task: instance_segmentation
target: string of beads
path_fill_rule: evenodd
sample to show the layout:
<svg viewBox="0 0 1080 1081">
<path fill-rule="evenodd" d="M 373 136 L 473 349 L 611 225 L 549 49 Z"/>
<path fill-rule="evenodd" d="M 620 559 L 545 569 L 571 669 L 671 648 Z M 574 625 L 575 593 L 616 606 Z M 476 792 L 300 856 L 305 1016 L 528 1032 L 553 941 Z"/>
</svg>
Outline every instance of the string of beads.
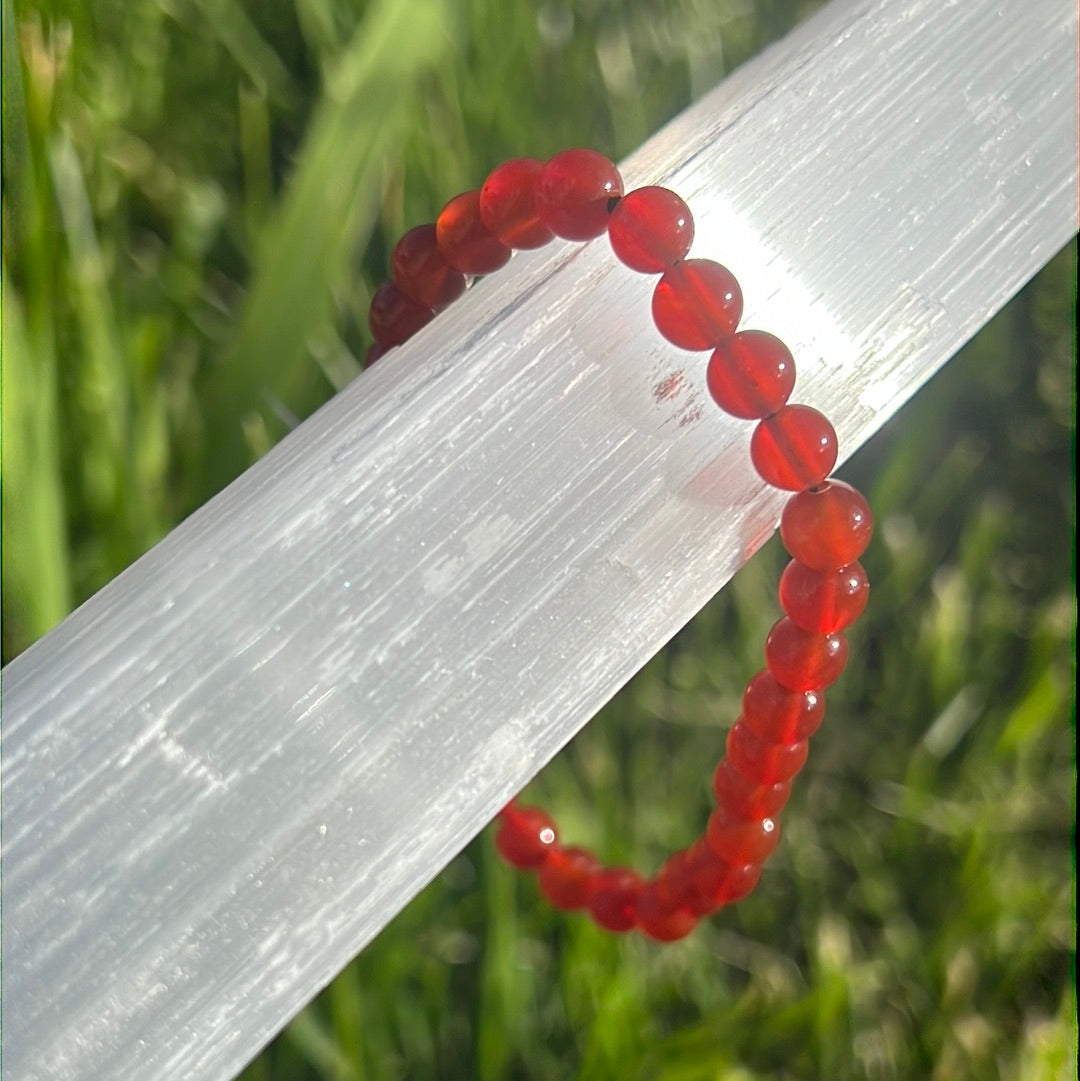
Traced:
<svg viewBox="0 0 1080 1081">
<path fill-rule="evenodd" d="M 367 365 L 414 334 L 465 291 L 472 277 L 491 273 L 508 262 L 514 249 L 538 248 L 556 237 L 585 242 L 606 233 L 616 257 L 632 270 L 660 277 L 652 296 L 652 318 L 663 337 L 684 350 L 710 352 L 705 375 L 710 396 L 728 414 L 754 422 L 749 451 L 756 471 L 769 484 L 790 493 L 779 527 L 791 559 L 779 583 L 779 600 L 785 615 L 772 628 L 765 645 L 765 667 L 750 679 L 711 785 L 716 803 L 703 838 L 669 857 L 651 880 L 626 867 L 606 867 L 585 848 L 560 844 L 555 823 L 542 809 L 512 801 L 499 815 L 495 847 L 512 867 L 537 872 L 541 892 L 559 909 L 585 910 L 598 925 L 617 933 L 636 929 L 659 942 L 686 936 L 702 918 L 748 895 L 758 883 L 761 865 L 780 841 L 778 816 L 807 757 L 809 739 L 824 720 L 824 689 L 840 675 L 848 658 L 844 630 L 863 612 L 869 584 L 859 560 L 873 530 L 869 507 L 860 492 L 829 475 L 838 457 L 836 433 L 824 415 L 807 405 L 789 403 L 796 377 L 794 358 L 781 340 L 761 330 L 737 330 L 743 307 L 741 290 L 731 272 L 714 260 L 687 257 L 695 234 L 691 212 L 679 196 L 664 187 L 643 187 L 626 193 L 615 165 L 594 150 L 572 148 L 545 162 L 521 157 L 495 168 L 480 189 L 460 194 L 447 203 L 435 222 L 406 232 L 392 253 L 392 279 L 374 292 L 368 320 L 375 341 L 366 358 Z"/>
</svg>

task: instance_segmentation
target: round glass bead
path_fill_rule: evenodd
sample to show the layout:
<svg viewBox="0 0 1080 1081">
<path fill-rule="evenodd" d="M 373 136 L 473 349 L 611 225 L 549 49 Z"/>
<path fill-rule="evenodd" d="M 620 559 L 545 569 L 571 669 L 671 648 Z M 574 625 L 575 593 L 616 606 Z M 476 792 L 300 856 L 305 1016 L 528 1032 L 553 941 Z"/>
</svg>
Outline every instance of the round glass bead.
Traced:
<svg viewBox="0 0 1080 1081">
<path fill-rule="evenodd" d="M 769 670 L 763 669 L 750 680 L 744 692 L 742 704 L 742 722 L 762 740 L 775 743 L 791 743 L 806 740 L 816 732 L 824 719 L 825 707 L 824 694 L 819 690 L 793 691 L 780 685 Z"/>
<path fill-rule="evenodd" d="M 611 931 L 620 932 L 631 930 L 636 924 L 635 902 L 646 885 L 640 875 L 628 868 L 617 867 L 603 869 L 593 874 L 588 887 L 586 904 L 591 917 L 597 925 Z"/>
<path fill-rule="evenodd" d="M 509 261 L 512 251 L 500 239 L 488 230 L 481 219 L 479 206 L 480 192 L 473 190 L 461 194 L 449 201 L 440 213 L 436 222 L 436 233 L 439 250 L 448 264 L 464 274 L 473 275 L 487 274 L 499 269 Z"/>
<path fill-rule="evenodd" d="M 719 344 L 710 359 L 706 372 L 707 384 L 711 396 L 724 412 L 742 419 L 761 419 L 778 412 L 786 403 L 794 387 L 796 375 L 794 360 L 786 345 L 772 334 L 757 330 L 747 330 L 736 333 Z"/>
<path fill-rule="evenodd" d="M 725 862 L 736 864 L 762 863 L 776 847 L 780 838 L 780 827 L 778 822 L 770 817 L 748 820 L 733 816 L 725 808 L 717 808 L 709 818 L 706 838 L 713 851 Z"/>
<path fill-rule="evenodd" d="M 718 806 L 725 808 L 735 817 L 749 819 L 773 817 L 779 813 L 785 805 L 790 795 L 791 786 L 790 781 L 780 781 L 765 783 L 738 771 L 729 759 L 725 758 L 716 768 L 713 778 L 713 793 Z"/>
<path fill-rule="evenodd" d="M 540 866 L 538 876 L 541 890 L 550 902 L 557 907 L 566 910 L 571 910 L 584 907 L 587 903 L 589 886 L 593 875 L 602 868 L 598 861 L 587 849 L 575 847 L 554 847 Z"/>
<path fill-rule="evenodd" d="M 771 785 L 790 780 L 802 769 L 808 755 L 808 745 L 806 741 L 784 744 L 775 743 L 763 740 L 740 719 L 728 733 L 726 746 L 728 759 L 736 771 L 761 785 Z"/>
<path fill-rule="evenodd" d="M 766 641 L 765 654 L 769 670 L 781 685 L 795 691 L 804 691 L 825 687 L 839 677 L 847 660 L 847 643 L 842 633 L 817 634 L 803 630 L 786 616 L 775 624 Z"/>
<path fill-rule="evenodd" d="M 495 839 L 496 848 L 503 859 L 518 869 L 532 869 L 541 866 L 558 844 L 554 821 L 539 808 L 511 804 L 501 812 L 499 825 Z"/>
<path fill-rule="evenodd" d="M 376 342 L 385 349 L 403 343 L 434 318 L 435 312 L 430 308 L 419 305 L 410 299 L 393 282 L 386 282 L 379 286 L 373 295 L 369 309 L 369 327 Z"/>
<path fill-rule="evenodd" d="M 699 917 L 711 914 L 721 907 L 743 898 L 753 890 L 760 878 L 761 868 L 757 863 L 733 864 L 721 859 L 704 839 L 697 842 L 689 851 L 685 869 L 691 882 L 686 894 L 687 907 Z"/>
<path fill-rule="evenodd" d="M 623 193 L 622 180 L 614 164 L 602 155 L 592 150 L 579 148 L 564 151 L 550 159 L 543 167 L 536 185 L 535 206 L 541 222 L 556 235 L 565 239 L 583 241 L 599 236 L 608 228 L 609 204 Z"/>
<path fill-rule="evenodd" d="M 840 568 L 822 571 L 810 568 L 796 560 L 792 560 L 784 571 L 779 584 L 779 599 L 785 612 L 801 629 L 821 634 L 826 634 L 841 630 L 853 623 L 865 609 L 869 594 L 869 585 L 864 569 L 857 561 Z"/>
<path fill-rule="evenodd" d="M 801 492 L 789 499 L 783 510 L 780 527 L 782 540 L 789 553 L 801 563 L 813 569 L 826 570 L 845 566 L 858 559 L 869 543 L 873 528 L 871 512 L 866 500 L 856 489 L 841 481 L 831 479 L 814 488 Z"/>
<path fill-rule="evenodd" d="M 622 198 L 611 213 L 608 228 L 609 239 L 616 257 L 631 269 L 644 273 L 661 273 L 685 257 L 691 246 L 694 234 L 694 223 L 688 207 L 677 194 L 664 187 L 650 186 L 633 190 Z"/>
<path fill-rule="evenodd" d="M 800 491 L 821 483 L 836 464 L 838 449 L 836 433 L 828 419 L 818 411 L 805 405 L 786 405 L 776 413 L 758 422 L 751 439 L 750 456 L 758 473 L 770 485 L 785 490 Z"/>
<path fill-rule="evenodd" d="M 395 284 L 414 302 L 428 308 L 437 309 L 447 306 L 465 292 L 467 284 L 466 276 L 448 264 L 439 250 L 436 239 L 436 227 L 432 224 L 425 224 L 414 228 L 405 233 L 394 248 L 391 258 L 391 275 Z"/>
<path fill-rule="evenodd" d="M 518 158 L 506 162 L 493 170 L 481 188 L 479 206 L 482 223 L 504 244 L 514 249 L 533 249 L 541 247 L 553 239 L 553 234 L 539 219 L 535 203 L 535 190 L 544 162 L 529 158 Z"/>
<path fill-rule="evenodd" d="M 738 282 L 727 268 L 711 260 L 693 259 L 683 262 L 665 272 L 655 288 L 652 300 L 652 313 L 655 325 L 667 340 L 684 349 L 698 351 L 716 348 L 724 339 L 734 332 L 742 315 L 743 299 Z"/>
<path fill-rule="evenodd" d="M 699 919 L 690 909 L 673 901 L 661 882 L 653 882 L 646 885 L 635 901 L 635 911 L 638 928 L 646 935 L 658 941 L 668 942 L 683 938 L 695 928 Z"/>
</svg>

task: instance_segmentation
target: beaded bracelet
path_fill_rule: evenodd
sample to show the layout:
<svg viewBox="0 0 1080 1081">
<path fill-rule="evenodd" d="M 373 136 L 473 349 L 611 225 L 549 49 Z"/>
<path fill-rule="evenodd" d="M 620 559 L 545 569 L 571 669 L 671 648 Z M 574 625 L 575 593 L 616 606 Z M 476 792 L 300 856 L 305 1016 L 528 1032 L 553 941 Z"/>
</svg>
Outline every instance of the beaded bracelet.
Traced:
<svg viewBox="0 0 1080 1081">
<path fill-rule="evenodd" d="M 777 818 L 807 757 L 808 740 L 824 720 L 824 689 L 840 675 L 848 656 L 843 630 L 863 612 L 869 584 L 858 559 L 869 542 L 873 524 L 866 500 L 853 487 L 829 477 L 838 453 L 835 430 L 821 412 L 789 401 L 796 377 L 793 355 L 779 339 L 761 330 L 736 330 L 743 308 L 741 289 L 730 271 L 715 261 L 687 257 L 694 235 L 693 219 L 683 199 L 665 187 L 649 186 L 626 193 L 614 163 L 592 150 L 572 148 L 545 162 L 517 158 L 494 169 L 481 188 L 458 195 L 445 206 L 435 222 L 410 229 L 393 249 L 392 280 L 378 287 L 370 304 L 369 323 L 375 342 L 366 356 L 366 366 L 412 335 L 466 290 L 471 277 L 493 273 L 510 259 L 513 249 L 536 249 L 555 237 L 586 242 L 606 232 L 617 259 L 636 272 L 661 275 L 652 297 L 653 322 L 666 340 L 687 351 L 711 351 L 706 372 L 708 392 L 719 407 L 735 417 L 756 421 L 750 440 L 752 465 L 767 484 L 791 493 L 780 522 L 781 539 L 792 557 L 779 582 L 779 600 L 786 615 L 773 626 L 765 645 L 766 667 L 750 680 L 711 786 L 717 803 L 702 839 L 670 856 L 651 880 L 626 867 L 605 867 L 587 849 L 559 844 L 554 822 L 543 810 L 513 801 L 499 813 L 495 847 L 515 868 L 537 871 L 541 892 L 560 910 L 584 909 L 603 928 L 620 932 L 635 929 L 660 942 L 686 936 L 703 917 L 748 895 L 758 882 L 761 866 L 781 838 Z"/>
</svg>

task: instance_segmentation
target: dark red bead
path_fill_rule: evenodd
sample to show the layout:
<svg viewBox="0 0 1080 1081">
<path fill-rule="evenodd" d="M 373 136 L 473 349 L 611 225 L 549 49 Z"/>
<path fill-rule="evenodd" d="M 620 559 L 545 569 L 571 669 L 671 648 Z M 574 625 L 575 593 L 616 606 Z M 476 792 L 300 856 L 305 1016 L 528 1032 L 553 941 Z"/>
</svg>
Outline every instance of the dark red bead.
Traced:
<svg viewBox="0 0 1080 1081">
<path fill-rule="evenodd" d="M 638 928 L 649 937 L 658 941 L 669 942 L 685 937 L 697 926 L 698 918 L 690 909 L 674 900 L 661 882 L 653 882 L 646 885 L 635 901 L 635 911 Z"/>
<path fill-rule="evenodd" d="M 689 881 L 686 897 L 687 906 L 695 915 L 705 916 L 728 904 L 747 896 L 760 880 L 761 866 L 755 863 L 733 864 L 721 859 L 703 838 L 689 850 L 686 869 Z"/>
<path fill-rule="evenodd" d="M 502 243 L 514 249 L 536 249 L 551 241 L 554 235 L 538 218 L 535 202 L 535 188 L 544 164 L 540 161 L 529 158 L 517 158 L 504 163 L 492 171 L 480 190 L 479 210 L 482 222 Z"/>
<path fill-rule="evenodd" d="M 571 240 L 585 241 L 601 235 L 608 228 L 609 204 L 623 193 L 622 180 L 614 164 L 602 155 L 590 149 L 571 149 L 556 155 L 544 165 L 536 185 L 536 207 L 539 218 L 555 235 Z"/>
<path fill-rule="evenodd" d="M 717 808 L 709 818 L 706 837 L 711 848 L 724 861 L 733 864 L 761 864 L 772 852 L 780 840 L 780 825 L 774 818 L 747 820 L 734 816 L 724 808 Z"/>
<path fill-rule="evenodd" d="M 437 247 L 436 228 L 432 223 L 411 228 L 398 242 L 391 256 L 391 270 L 393 281 L 412 301 L 429 308 L 438 309 L 447 306 L 464 293 L 467 283 L 464 274 L 449 265 Z"/>
<path fill-rule="evenodd" d="M 726 745 L 727 758 L 739 773 L 760 785 L 772 785 L 790 780 L 798 773 L 806 762 L 808 747 L 807 741 L 779 744 L 763 740 L 740 718 L 729 732 Z"/>
<path fill-rule="evenodd" d="M 553 905 L 564 910 L 571 910 L 584 907 L 587 902 L 589 886 L 593 875 L 602 868 L 594 855 L 585 849 L 576 847 L 554 847 L 539 869 L 539 884 L 542 892 Z"/>
<path fill-rule="evenodd" d="M 779 584 L 779 599 L 785 612 L 800 628 L 812 632 L 826 634 L 841 630 L 852 624 L 864 611 L 869 595 L 869 585 L 864 569 L 857 561 L 840 568 L 821 571 L 810 568 L 796 560 L 792 560 L 784 571 Z"/>
<path fill-rule="evenodd" d="M 766 641 L 766 660 L 769 670 L 780 684 L 794 691 L 804 691 L 825 687 L 839 677 L 847 660 L 847 642 L 841 632 L 826 635 L 809 632 L 800 628 L 789 618 L 785 617 L 775 624 Z"/>
<path fill-rule="evenodd" d="M 542 809 L 510 803 L 500 814 L 499 825 L 495 839 L 496 848 L 502 857 L 513 866 L 519 869 L 533 869 L 542 865 L 558 844 L 554 821 Z"/>
<path fill-rule="evenodd" d="M 725 808 L 734 816 L 748 819 L 755 818 L 775 817 L 787 803 L 792 788 L 789 780 L 765 783 L 739 772 L 729 759 L 725 758 L 716 768 L 713 778 L 713 793 L 718 806 Z"/>
<path fill-rule="evenodd" d="M 759 422 L 752 435 L 750 451 L 753 463 L 761 478 L 773 486 L 784 490 L 799 491 L 818 485 L 826 478 L 836 462 L 838 450 L 836 433 L 828 419 L 818 411 L 805 405 L 785 405 L 779 412 Z"/>
<path fill-rule="evenodd" d="M 824 718 L 825 699 L 820 690 L 793 691 L 778 684 L 773 674 L 766 669 L 756 674 L 746 686 L 742 706 L 742 722 L 762 740 L 775 743 L 794 743 L 808 739 L 820 726 Z"/>
<path fill-rule="evenodd" d="M 786 345 L 773 335 L 757 330 L 747 330 L 735 334 L 720 343 L 712 355 L 707 368 L 707 383 L 710 394 L 721 409 L 733 416 L 744 419 L 761 419 L 778 412 L 786 403 L 794 387 L 796 375 L 794 360 Z"/>
<path fill-rule="evenodd" d="M 718 263 L 704 259 L 691 259 L 679 264 L 665 272 L 655 288 L 652 301 L 652 311 L 654 322 L 661 334 L 675 345 L 688 350 L 703 350 L 716 348 L 724 339 L 734 332 L 742 315 L 743 301 L 741 290 L 733 275 Z"/>
<path fill-rule="evenodd" d="M 866 500 L 857 490 L 843 482 L 832 479 L 812 489 L 801 492 L 789 499 L 783 510 L 780 527 L 782 540 L 789 553 L 801 563 L 813 569 L 822 570 L 834 569 L 852 563 L 864 552 L 871 538 L 873 527 L 871 512 Z"/>
<path fill-rule="evenodd" d="M 625 194 L 611 213 L 608 229 L 609 240 L 616 257 L 630 268 L 643 273 L 661 273 L 685 257 L 693 241 L 694 223 L 688 207 L 678 195 L 665 187 L 651 186 L 637 189 Z"/>
<path fill-rule="evenodd" d="M 597 925 L 611 931 L 619 932 L 628 931 L 636 925 L 636 900 L 646 885 L 640 875 L 628 868 L 617 867 L 600 870 L 593 875 L 589 885 L 586 903 L 591 917 Z"/>
<path fill-rule="evenodd" d="M 479 191 L 473 190 L 461 194 L 449 201 L 440 213 L 436 222 L 436 235 L 439 249 L 448 264 L 464 274 L 473 275 L 489 274 L 505 265 L 511 257 L 512 251 L 482 223 L 479 207 Z"/>
<path fill-rule="evenodd" d="M 369 310 L 369 327 L 377 343 L 385 348 L 403 343 L 434 318 L 435 312 L 430 308 L 419 305 L 410 299 L 392 281 L 381 285 L 374 293 Z"/>
</svg>

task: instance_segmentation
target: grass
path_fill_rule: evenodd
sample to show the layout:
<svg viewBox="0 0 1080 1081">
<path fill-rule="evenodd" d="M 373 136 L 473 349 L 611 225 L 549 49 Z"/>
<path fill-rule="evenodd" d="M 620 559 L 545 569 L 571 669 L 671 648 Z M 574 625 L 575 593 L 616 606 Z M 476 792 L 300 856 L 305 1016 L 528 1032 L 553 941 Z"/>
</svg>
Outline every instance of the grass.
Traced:
<svg viewBox="0 0 1080 1081">
<path fill-rule="evenodd" d="M 830 714 L 785 819 L 786 838 L 753 897 L 671 948 L 612 938 L 540 904 L 534 884 L 504 871 L 484 837 L 473 844 L 245 1071 L 244 1079 L 641 1078 L 669 1081 L 850 1078 L 1058 1080 L 1075 1065 L 1073 873 L 1074 745 L 1073 249 L 1057 258 L 843 472 L 870 495 L 880 528 L 865 562 L 875 587 L 869 613 L 852 637 L 854 663 L 830 697 Z M 291 0 L 231 5 L 204 0 L 4 0 L 3 651 L 7 661 L 113 576 L 358 370 L 365 306 L 395 237 L 508 157 L 586 143 L 619 157 L 720 76 L 815 6 L 779 0 L 518 3 L 507 0 Z M 776 609 L 772 591 L 783 557 L 775 545 L 765 550 L 534 783 L 574 836 L 616 858 L 654 866 L 665 849 L 687 842 L 705 818 L 709 792 L 701 763 L 714 758 Z"/>
</svg>

